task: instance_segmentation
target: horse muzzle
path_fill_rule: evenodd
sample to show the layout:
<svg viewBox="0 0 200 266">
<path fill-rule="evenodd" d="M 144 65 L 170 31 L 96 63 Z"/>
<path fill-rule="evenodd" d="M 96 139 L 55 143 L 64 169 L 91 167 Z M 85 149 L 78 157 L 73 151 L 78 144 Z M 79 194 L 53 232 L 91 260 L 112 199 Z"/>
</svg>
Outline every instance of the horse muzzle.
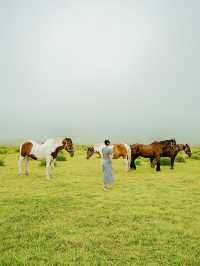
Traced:
<svg viewBox="0 0 200 266">
<path fill-rule="evenodd" d="M 74 152 L 75 154 L 74 150 L 70 150 L 72 151 L 68 151 L 71 157 L 74 157 Z"/>
</svg>

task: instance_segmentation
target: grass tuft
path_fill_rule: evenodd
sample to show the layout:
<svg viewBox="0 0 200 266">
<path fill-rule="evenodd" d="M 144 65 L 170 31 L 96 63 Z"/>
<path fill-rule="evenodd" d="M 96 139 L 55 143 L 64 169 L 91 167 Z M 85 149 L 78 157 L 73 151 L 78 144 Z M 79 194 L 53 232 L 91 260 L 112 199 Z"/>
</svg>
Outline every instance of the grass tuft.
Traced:
<svg viewBox="0 0 200 266">
<path fill-rule="evenodd" d="M 5 161 L 2 159 L 0 159 L 0 166 L 5 166 Z"/>
</svg>

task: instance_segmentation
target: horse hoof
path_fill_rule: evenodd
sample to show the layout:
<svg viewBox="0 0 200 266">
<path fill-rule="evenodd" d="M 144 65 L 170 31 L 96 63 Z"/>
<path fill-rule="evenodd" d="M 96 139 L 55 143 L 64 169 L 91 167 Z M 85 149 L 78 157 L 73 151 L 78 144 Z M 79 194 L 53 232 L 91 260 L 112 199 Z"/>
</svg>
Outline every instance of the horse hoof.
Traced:
<svg viewBox="0 0 200 266">
<path fill-rule="evenodd" d="M 29 176 L 29 174 L 27 173 L 25 173 L 25 176 Z"/>
</svg>

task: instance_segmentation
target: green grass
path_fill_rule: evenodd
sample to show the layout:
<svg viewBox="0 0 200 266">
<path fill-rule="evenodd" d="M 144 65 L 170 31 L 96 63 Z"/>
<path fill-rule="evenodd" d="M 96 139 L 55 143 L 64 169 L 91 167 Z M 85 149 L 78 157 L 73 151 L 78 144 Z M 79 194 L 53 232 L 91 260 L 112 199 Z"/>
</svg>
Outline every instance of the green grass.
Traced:
<svg viewBox="0 0 200 266">
<path fill-rule="evenodd" d="M 199 160 L 200 160 L 200 147 L 194 147 L 192 150 L 192 159 Z"/>
<path fill-rule="evenodd" d="M 5 159 L 6 166 L 0 169 L 0 266 L 31 265 L 37 266 L 52 265 L 128 265 L 155 266 L 159 265 L 200 266 L 200 165 L 198 160 L 186 160 L 186 163 L 175 163 L 175 169 L 170 171 L 169 166 L 162 166 L 162 171 L 158 173 L 150 167 L 149 161 L 142 160 L 136 171 L 126 172 L 122 160 L 114 160 L 113 165 L 115 176 L 115 184 L 109 191 L 103 192 L 102 187 L 102 176 L 100 160 L 94 157 L 89 160 L 85 160 L 85 152 L 78 150 L 74 158 L 70 158 L 65 162 L 57 162 L 57 166 L 54 170 L 54 179 L 47 181 L 44 175 L 45 169 L 38 166 L 38 161 L 30 161 L 30 175 L 17 177 L 17 153 L 9 153 Z"/>
<path fill-rule="evenodd" d="M 193 154 L 192 157 L 192 159 L 196 160 L 200 160 L 200 154 Z"/>
<path fill-rule="evenodd" d="M 192 159 L 199 160 L 200 160 L 200 147 L 196 146 L 197 147 L 193 147 L 192 150 Z"/>
</svg>

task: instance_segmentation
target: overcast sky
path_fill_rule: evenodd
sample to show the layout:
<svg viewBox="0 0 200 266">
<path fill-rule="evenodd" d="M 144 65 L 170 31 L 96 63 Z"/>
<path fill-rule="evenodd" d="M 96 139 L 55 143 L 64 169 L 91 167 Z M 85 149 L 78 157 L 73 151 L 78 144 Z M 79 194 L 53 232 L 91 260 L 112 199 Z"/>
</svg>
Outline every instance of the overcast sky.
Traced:
<svg viewBox="0 0 200 266">
<path fill-rule="evenodd" d="M 84 143 L 91 143 L 101 141 L 108 137 L 113 141 L 134 143 L 176 137 L 177 142 L 200 143 L 200 18 L 199 14 L 200 4 L 199 0 L 129 0 L 89 0 L 0 0 L 0 95 L 1 99 L 0 110 L 0 141 L 32 138 L 40 140 L 51 137 L 60 136 L 71 136 L 75 142 Z"/>
</svg>

